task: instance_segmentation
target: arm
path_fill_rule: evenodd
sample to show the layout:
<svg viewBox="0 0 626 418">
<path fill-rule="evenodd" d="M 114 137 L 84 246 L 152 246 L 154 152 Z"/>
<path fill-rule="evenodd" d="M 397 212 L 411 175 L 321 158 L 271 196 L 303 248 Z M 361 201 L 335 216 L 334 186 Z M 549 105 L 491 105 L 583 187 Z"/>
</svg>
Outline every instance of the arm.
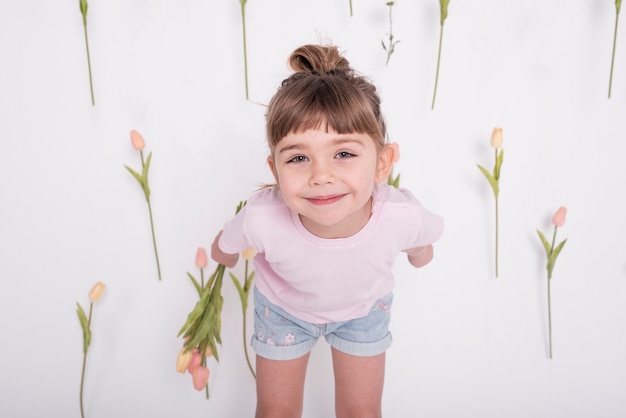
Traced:
<svg viewBox="0 0 626 418">
<path fill-rule="evenodd" d="M 433 244 L 421 247 L 416 247 L 406 250 L 407 256 L 410 263 L 415 267 L 421 267 L 427 264 L 432 260 L 433 256 Z"/>
<path fill-rule="evenodd" d="M 211 255 L 212 259 L 219 263 L 224 265 L 229 268 L 231 268 L 235 266 L 239 258 L 239 254 L 229 254 L 222 251 L 219 247 L 218 243 L 223 231 L 220 231 L 215 238 L 212 244 L 211 249 Z"/>
</svg>

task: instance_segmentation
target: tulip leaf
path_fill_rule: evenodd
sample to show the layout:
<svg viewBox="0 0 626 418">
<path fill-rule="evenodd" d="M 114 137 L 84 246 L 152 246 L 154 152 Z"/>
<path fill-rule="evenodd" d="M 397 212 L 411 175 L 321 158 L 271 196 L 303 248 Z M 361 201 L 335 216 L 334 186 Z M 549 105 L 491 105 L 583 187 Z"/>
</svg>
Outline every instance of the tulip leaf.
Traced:
<svg viewBox="0 0 626 418">
<path fill-rule="evenodd" d="M 246 280 L 246 282 L 244 288 L 246 292 L 249 292 L 250 289 L 255 276 L 255 272 L 253 271 L 252 271 Z"/>
<path fill-rule="evenodd" d="M 501 149 L 496 158 L 496 163 L 494 167 L 494 178 L 499 181 L 501 167 L 503 160 L 503 149 Z"/>
<path fill-rule="evenodd" d="M 233 273 L 229 273 L 232 280 L 238 292 L 240 298 L 242 310 L 244 316 L 247 308 L 247 293 L 241 285 L 239 281 Z"/>
<path fill-rule="evenodd" d="M 551 255 L 555 264 L 556 260 L 556 259 L 560 253 L 567 240 L 567 239 L 563 241 L 555 248 L 554 249 Z"/>
<path fill-rule="evenodd" d="M 135 177 L 142 187 L 143 187 L 143 180 L 141 175 L 137 172 L 131 168 L 129 166 L 125 165 L 125 168 Z"/>
<path fill-rule="evenodd" d="M 198 293 L 201 298 L 202 296 L 202 292 L 203 292 L 202 288 L 195 278 L 188 272 L 187 273 Z"/>
<path fill-rule="evenodd" d="M 451 0 L 440 0 L 440 10 L 441 14 L 440 23 L 442 27 L 448 15 L 448 9 L 449 1 Z"/>
<path fill-rule="evenodd" d="M 478 164 L 477 165 L 480 170 L 484 175 L 486 177 L 490 184 L 495 197 L 497 198 L 498 196 L 499 191 L 498 184 L 497 180 L 491 175 L 491 173 L 482 166 Z"/>
<path fill-rule="evenodd" d="M 616 12 L 619 16 L 622 0 L 616 0 L 615 2 L 616 8 Z"/>
<path fill-rule="evenodd" d="M 550 257 L 551 251 L 551 247 L 548 241 L 544 235 L 540 230 L 537 230 L 537 232 L 540 238 L 546 252 L 546 254 L 549 258 Z"/>
<path fill-rule="evenodd" d="M 91 333 L 90 329 L 89 322 L 81 305 L 77 302 L 77 313 L 79 320 L 83 333 L 83 352 L 86 354 L 91 341 Z"/>
</svg>

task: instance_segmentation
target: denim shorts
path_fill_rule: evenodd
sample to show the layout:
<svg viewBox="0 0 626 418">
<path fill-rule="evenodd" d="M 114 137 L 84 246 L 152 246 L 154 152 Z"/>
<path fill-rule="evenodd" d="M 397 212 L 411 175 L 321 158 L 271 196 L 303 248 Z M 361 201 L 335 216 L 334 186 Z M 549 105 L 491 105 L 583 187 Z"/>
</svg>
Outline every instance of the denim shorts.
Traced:
<svg viewBox="0 0 626 418">
<path fill-rule="evenodd" d="M 390 313 L 393 297 L 392 292 L 376 301 L 367 316 L 346 321 L 321 324 L 314 324 L 297 318 L 272 303 L 254 287 L 255 315 L 254 325 L 255 331 L 251 341 L 252 347 L 259 356 L 273 360 L 289 360 L 298 358 L 310 352 L 320 337 L 324 336 L 329 345 L 340 351 L 351 355 L 364 357 L 373 356 L 384 353 L 391 345 L 392 337 L 389 331 Z"/>
</svg>

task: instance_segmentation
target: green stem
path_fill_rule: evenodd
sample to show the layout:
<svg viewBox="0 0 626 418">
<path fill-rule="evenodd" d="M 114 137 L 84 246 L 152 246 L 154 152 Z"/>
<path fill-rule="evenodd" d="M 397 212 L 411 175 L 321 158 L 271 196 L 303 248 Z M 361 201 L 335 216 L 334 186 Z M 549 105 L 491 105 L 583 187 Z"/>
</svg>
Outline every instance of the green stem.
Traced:
<svg viewBox="0 0 626 418">
<path fill-rule="evenodd" d="M 204 279 L 203 268 L 200 268 L 201 274 L 201 288 L 204 289 Z"/>
<path fill-rule="evenodd" d="M 95 106 L 95 102 L 93 89 L 92 74 L 90 58 L 89 45 L 88 41 L 87 26 L 86 20 L 85 18 L 83 19 L 84 25 L 84 31 L 86 47 L 89 74 L 90 84 L 90 90 L 91 94 L 92 106 Z"/>
<path fill-rule="evenodd" d="M 439 42 L 439 46 L 437 63 L 436 76 L 434 90 L 432 103 L 431 108 L 431 110 L 434 109 L 436 95 L 437 91 L 438 79 L 440 63 L 442 45 L 443 29 L 444 28 L 443 24 L 441 24 Z"/>
<path fill-rule="evenodd" d="M 617 37 L 618 25 L 619 16 L 619 12 L 617 12 L 616 15 L 614 34 L 613 45 L 612 58 L 611 62 L 610 77 L 609 86 L 608 97 L 610 100 L 611 96 L 612 82 L 614 63 L 616 46 Z"/>
<path fill-rule="evenodd" d="M 154 250 L 155 254 L 159 280 L 162 280 L 160 265 L 155 235 L 152 210 L 150 201 L 148 199 L 148 205 L 150 220 L 152 236 Z"/>
<path fill-rule="evenodd" d="M 549 333 L 549 358 L 552 359 L 552 334 L 551 313 L 551 290 L 550 286 L 551 282 L 551 279 L 548 279 L 547 289 L 548 297 L 548 303 Z"/>
<path fill-rule="evenodd" d="M 244 62 L 245 84 L 246 100 L 250 99 L 249 98 L 248 77 L 247 49 L 246 34 L 245 10 L 245 3 L 241 1 L 241 14 L 242 18 L 243 36 L 243 42 Z"/>
<path fill-rule="evenodd" d="M 88 349 L 85 349 L 84 354 L 82 368 L 81 380 L 80 387 L 80 403 L 81 417 L 84 418 L 83 394 L 84 384 L 85 373 L 86 367 L 87 353 Z M 90 303 L 90 307 L 88 319 L 88 326 L 90 326 L 92 316 L 93 304 L 94 303 Z"/>
<path fill-rule="evenodd" d="M 499 204 L 498 197 L 496 194 L 495 199 L 495 275 L 498 279 L 499 271 L 498 263 L 499 253 Z M 495 153 L 495 163 L 497 167 L 498 151 L 496 148 Z"/>
<path fill-rule="evenodd" d="M 350 13 L 351 18 L 353 15 L 353 11 L 352 0 L 349 1 Z"/>
</svg>

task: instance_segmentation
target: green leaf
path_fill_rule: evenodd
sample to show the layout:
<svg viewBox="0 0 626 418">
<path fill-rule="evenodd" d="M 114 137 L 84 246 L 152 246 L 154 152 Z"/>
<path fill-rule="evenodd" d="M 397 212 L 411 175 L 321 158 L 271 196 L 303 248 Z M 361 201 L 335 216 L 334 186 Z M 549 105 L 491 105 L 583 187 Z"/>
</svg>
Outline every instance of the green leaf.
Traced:
<svg viewBox="0 0 626 418">
<path fill-rule="evenodd" d="M 203 290 L 202 288 L 195 278 L 188 272 L 187 273 L 188 277 L 190 278 L 194 285 L 199 295 L 199 297 L 202 297 Z"/>
<path fill-rule="evenodd" d="M 553 261 L 555 264 L 556 260 L 556 259 L 560 253 L 567 240 L 567 239 L 563 241 L 553 250 L 552 255 Z"/>
<path fill-rule="evenodd" d="M 124 167 L 135 177 L 142 187 L 143 189 L 143 180 L 141 175 L 137 172 L 128 166 L 126 164 Z"/>
<path fill-rule="evenodd" d="M 616 13 L 619 15 L 621 7 L 622 0 L 617 0 L 615 1 L 616 9 Z"/>
<path fill-rule="evenodd" d="M 250 289 L 255 276 L 255 272 L 253 270 L 249 275 L 246 281 L 244 288 L 246 292 L 247 293 L 248 293 Z"/>
<path fill-rule="evenodd" d="M 549 258 L 550 257 L 551 251 L 551 247 L 548 241 L 544 235 L 540 230 L 537 230 L 537 232 L 540 238 L 546 252 L 546 254 Z"/>
<path fill-rule="evenodd" d="M 82 14 L 84 23 L 86 24 L 85 22 L 87 15 L 88 9 L 88 5 L 87 0 L 79 0 L 79 5 L 81 13 Z"/>
<path fill-rule="evenodd" d="M 240 298 L 242 309 L 244 316 L 247 308 L 247 293 L 241 285 L 239 281 L 233 273 L 229 273 L 232 280 L 238 292 Z"/>
<path fill-rule="evenodd" d="M 91 333 L 90 329 L 89 322 L 81 305 L 77 302 L 77 313 L 82 330 L 83 334 L 83 352 L 86 354 L 91 341 Z"/>
<path fill-rule="evenodd" d="M 498 184 L 497 180 L 491 175 L 491 173 L 482 166 L 478 164 L 477 165 L 478 167 L 483 174 L 489 182 L 491 186 L 494 195 L 497 199 L 499 191 Z"/>
<path fill-rule="evenodd" d="M 448 10 L 449 0 L 440 0 L 440 10 L 441 14 L 440 21 L 440 25 L 443 26 L 446 19 L 448 15 Z"/>
<path fill-rule="evenodd" d="M 208 288 L 203 291 L 202 297 L 196 304 L 193 309 L 188 315 L 187 321 L 181 329 L 178 334 L 179 337 L 184 332 L 197 320 L 200 318 L 205 310 L 210 292 Z"/>
<path fill-rule="evenodd" d="M 494 169 L 494 178 L 498 181 L 500 177 L 500 172 L 503 159 L 503 149 L 501 149 L 496 158 L 496 163 Z"/>
</svg>

